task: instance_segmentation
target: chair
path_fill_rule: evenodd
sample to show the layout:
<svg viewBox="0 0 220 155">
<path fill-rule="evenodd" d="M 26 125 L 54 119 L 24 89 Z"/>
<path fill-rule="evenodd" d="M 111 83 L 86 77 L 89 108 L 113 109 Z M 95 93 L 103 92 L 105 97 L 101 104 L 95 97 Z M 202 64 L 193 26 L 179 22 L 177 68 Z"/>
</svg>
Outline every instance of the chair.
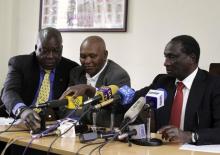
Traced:
<svg viewBox="0 0 220 155">
<path fill-rule="evenodd" d="M 209 67 L 209 73 L 213 74 L 214 75 L 219 75 L 220 77 L 220 63 L 211 63 Z"/>
</svg>

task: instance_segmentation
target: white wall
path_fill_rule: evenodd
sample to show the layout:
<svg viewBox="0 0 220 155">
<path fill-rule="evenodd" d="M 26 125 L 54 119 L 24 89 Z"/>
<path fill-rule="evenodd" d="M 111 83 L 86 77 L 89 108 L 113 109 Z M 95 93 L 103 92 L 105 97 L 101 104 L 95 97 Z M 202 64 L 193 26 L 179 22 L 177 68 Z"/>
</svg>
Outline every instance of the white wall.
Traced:
<svg viewBox="0 0 220 155">
<path fill-rule="evenodd" d="M 185 34 L 191 35 L 197 39 L 201 47 L 200 67 L 208 70 L 210 62 L 220 62 L 220 42 L 219 38 L 220 34 L 219 28 L 220 26 L 220 0 L 129 0 L 128 31 L 125 33 L 84 33 L 80 32 L 62 33 L 64 41 L 64 50 L 63 55 L 75 61 L 79 62 L 79 47 L 83 39 L 90 35 L 99 35 L 105 39 L 109 53 L 109 57 L 117 62 L 127 70 L 131 77 L 133 88 L 137 89 L 149 84 L 158 73 L 165 72 L 163 65 L 164 58 L 163 55 L 163 51 L 165 46 L 170 39 L 176 35 Z M 29 53 L 33 51 L 38 29 L 39 13 L 39 0 L 0 0 L 0 26 L 3 26 L 0 30 L 0 43 L 1 43 L 0 50 L 0 62 L 3 62 L 1 66 L 1 73 L 0 84 L 2 85 L 7 69 L 6 63 L 9 57 L 18 54 Z"/>
</svg>

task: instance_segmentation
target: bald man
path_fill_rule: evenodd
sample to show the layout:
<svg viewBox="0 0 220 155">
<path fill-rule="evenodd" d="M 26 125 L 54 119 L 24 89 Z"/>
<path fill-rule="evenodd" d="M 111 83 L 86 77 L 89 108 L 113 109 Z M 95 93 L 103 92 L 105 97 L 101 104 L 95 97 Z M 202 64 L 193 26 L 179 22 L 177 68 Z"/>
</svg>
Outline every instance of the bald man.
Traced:
<svg viewBox="0 0 220 155">
<path fill-rule="evenodd" d="M 70 76 L 70 86 L 75 85 L 81 84 L 85 84 L 90 85 L 97 88 L 101 87 L 101 86 L 116 85 L 119 87 L 126 85 L 130 86 L 130 78 L 127 72 L 120 66 L 113 61 L 109 59 L 108 58 L 108 51 L 106 50 L 106 46 L 104 41 L 101 37 L 97 36 L 88 36 L 82 43 L 80 49 L 80 58 L 81 66 L 75 68 L 71 71 Z M 103 109 L 97 113 L 97 125 L 109 127 L 110 121 L 110 116 L 111 110 L 107 108 L 106 108 L 104 109 Z M 123 114 L 120 114 L 120 116 L 116 114 L 116 119 L 115 124 L 120 126 L 120 122 L 123 117 Z M 92 124 L 91 115 L 87 115 L 86 119 L 84 119 L 88 124 Z M 71 89 L 69 89 L 70 93 Z"/>
</svg>

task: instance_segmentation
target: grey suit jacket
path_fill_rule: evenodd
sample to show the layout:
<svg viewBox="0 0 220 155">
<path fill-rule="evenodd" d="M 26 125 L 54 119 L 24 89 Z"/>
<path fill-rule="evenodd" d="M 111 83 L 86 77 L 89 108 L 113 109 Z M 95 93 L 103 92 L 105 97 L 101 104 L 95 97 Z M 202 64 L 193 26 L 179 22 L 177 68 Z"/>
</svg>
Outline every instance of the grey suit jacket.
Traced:
<svg viewBox="0 0 220 155">
<path fill-rule="evenodd" d="M 191 88 L 188 98 L 185 114 L 184 129 L 186 131 L 197 131 L 199 135 L 199 140 L 197 144 L 216 144 L 214 143 L 220 144 L 220 85 L 220 78 L 211 75 L 207 72 L 203 70 L 199 69 L 193 82 Z M 165 125 L 169 124 L 171 110 L 176 88 L 175 85 L 175 78 L 170 76 L 166 74 L 161 74 L 156 77 L 151 85 L 140 90 L 136 92 L 135 98 L 134 100 L 138 99 L 141 96 L 145 96 L 150 89 L 155 89 L 162 88 L 167 91 L 167 98 L 165 101 L 165 105 L 159 109 L 155 111 L 156 129 L 158 129 Z"/>
<path fill-rule="evenodd" d="M 9 114 L 11 114 L 12 109 L 15 105 L 16 104 L 20 102 L 25 103 L 29 107 L 32 103 L 38 88 L 39 84 L 40 74 L 40 70 L 36 56 L 35 52 L 34 52 L 29 55 L 21 55 L 13 57 L 9 60 L 8 66 L 9 68 L 5 83 L 4 84 L 4 88 L 2 98 L 2 100 Z M 53 95 L 52 99 L 58 99 L 66 89 L 68 87 L 69 79 L 69 73 L 71 69 L 77 66 L 78 66 L 78 64 L 68 59 L 62 57 L 61 61 L 60 62 L 57 66 L 55 72 L 54 82 L 53 87 Z"/>
<path fill-rule="evenodd" d="M 100 75 L 96 84 L 96 88 L 97 87 L 112 85 L 116 85 L 119 87 L 126 85 L 130 86 L 130 78 L 127 72 L 120 66 L 113 61 L 112 60 L 108 60 L 108 62 L 105 68 Z M 70 74 L 70 84 L 68 85 L 86 84 L 87 82 L 85 74 L 87 74 L 86 73 L 82 66 L 80 66 L 73 69 L 72 70 Z M 110 123 L 110 118 L 111 108 L 107 107 L 102 109 L 97 113 L 97 125 L 100 126 L 109 127 Z M 125 111 L 122 106 L 118 105 L 120 107 L 117 107 L 115 119 L 115 126 L 119 126 L 123 118 L 124 113 Z M 92 124 L 92 120 L 91 113 L 87 114 L 82 120 L 84 123 L 88 124 Z M 89 107 L 84 107 L 85 110 Z"/>
</svg>

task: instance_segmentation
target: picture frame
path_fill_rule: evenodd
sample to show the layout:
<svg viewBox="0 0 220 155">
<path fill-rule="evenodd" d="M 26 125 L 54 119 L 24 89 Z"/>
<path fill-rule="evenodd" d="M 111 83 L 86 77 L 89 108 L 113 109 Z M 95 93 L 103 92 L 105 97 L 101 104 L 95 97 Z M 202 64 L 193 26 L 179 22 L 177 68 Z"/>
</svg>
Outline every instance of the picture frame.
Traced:
<svg viewBox="0 0 220 155">
<path fill-rule="evenodd" d="M 40 0 L 40 10 L 39 29 L 47 27 L 53 27 L 58 29 L 62 32 L 127 32 L 127 22 L 128 4 L 128 0 Z"/>
</svg>

